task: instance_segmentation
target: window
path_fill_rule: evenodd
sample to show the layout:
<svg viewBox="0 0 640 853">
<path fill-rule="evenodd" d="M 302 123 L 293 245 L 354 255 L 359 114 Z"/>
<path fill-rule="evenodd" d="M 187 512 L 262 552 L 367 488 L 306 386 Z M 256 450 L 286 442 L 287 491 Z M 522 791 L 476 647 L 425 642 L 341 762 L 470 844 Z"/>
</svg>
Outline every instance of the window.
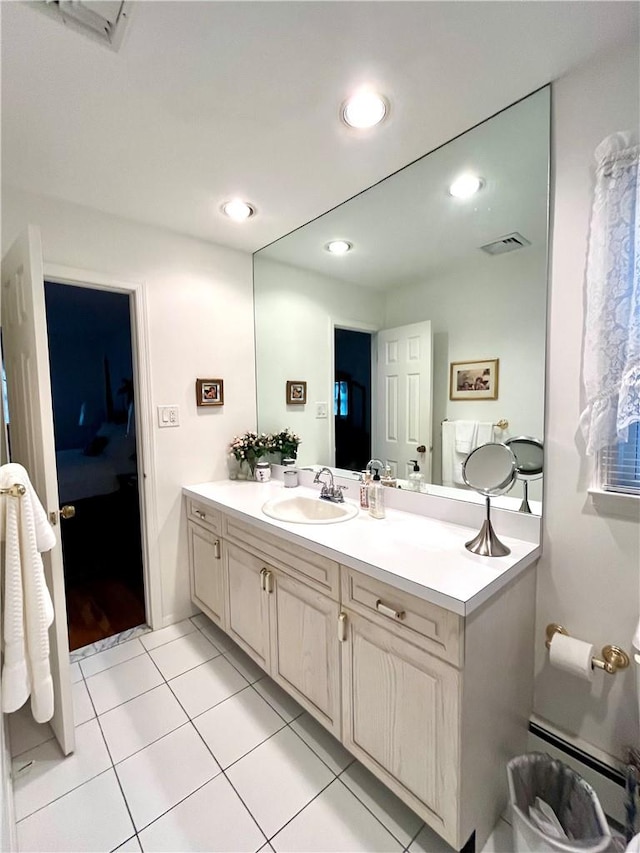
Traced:
<svg viewBox="0 0 640 853">
<path fill-rule="evenodd" d="M 347 417 L 349 408 L 348 397 L 348 383 L 344 381 L 336 381 L 334 384 L 334 416 Z"/>
<path fill-rule="evenodd" d="M 629 427 L 627 442 L 610 445 L 599 453 L 600 486 L 605 491 L 636 495 L 640 495 L 640 423 L 636 422 Z"/>
</svg>

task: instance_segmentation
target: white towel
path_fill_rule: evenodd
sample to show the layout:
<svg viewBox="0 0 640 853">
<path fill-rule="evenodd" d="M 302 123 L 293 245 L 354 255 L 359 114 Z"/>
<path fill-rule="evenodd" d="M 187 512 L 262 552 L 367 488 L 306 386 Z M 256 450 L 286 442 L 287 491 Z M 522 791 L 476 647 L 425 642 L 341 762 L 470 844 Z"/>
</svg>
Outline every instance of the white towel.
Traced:
<svg viewBox="0 0 640 853">
<path fill-rule="evenodd" d="M 48 629 L 54 618 L 54 609 L 44 575 L 41 552 L 49 550 L 56 544 L 55 535 L 24 468 L 19 464 L 11 463 L 0 467 L 0 487 L 7 488 L 15 484 L 24 484 L 27 493 L 19 498 L 4 496 L 4 507 L 0 507 L 0 516 L 4 516 L 5 556 L 5 592 L 3 638 L 4 642 L 4 658 L 2 674 L 2 710 L 9 713 L 21 707 L 30 695 L 33 717 L 40 723 L 48 721 L 53 716 L 53 684 L 50 671 Z"/>
<path fill-rule="evenodd" d="M 465 486 L 462 476 L 462 464 L 469 453 L 459 453 L 456 449 L 456 441 L 457 421 L 444 421 L 442 424 L 442 485 L 451 487 L 460 486 Z"/>
<path fill-rule="evenodd" d="M 448 486 L 468 488 L 463 480 L 462 467 L 469 453 L 477 447 L 489 442 L 495 441 L 495 430 L 493 422 L 459 421 L 442 421 L 442 485 Z"/>
<path fill-rule="evenodd" d="M 455 425 L 455 449 L 457 453 L 461 453 L 468 455 L 477 445 L 477 437 L 478 421 L 463 421 L 459 420 L 453 422 Z"/>
<path fill-rule="evenodd" d="M 494 442 L 495 440 L 495 428 L 493 422 L 481 422 L 477 424 L 476 442 L 475 447 L 478 447 L 484 444 Z"/>
</svg>

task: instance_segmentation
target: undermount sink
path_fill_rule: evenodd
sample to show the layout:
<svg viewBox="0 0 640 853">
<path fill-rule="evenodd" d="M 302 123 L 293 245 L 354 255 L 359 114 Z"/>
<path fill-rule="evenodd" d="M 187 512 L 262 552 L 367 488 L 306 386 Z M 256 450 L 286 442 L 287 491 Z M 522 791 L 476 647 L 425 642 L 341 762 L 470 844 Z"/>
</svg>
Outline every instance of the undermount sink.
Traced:
<svg viewBox="0 0 640 853">
<path fill-rule="evenodd" d="M 318 498 L 312 498 L 300 496 L 267 501 L 261 509 L 264 514 L 276 520 L 293 523 L 320 524 L 329 524 L 350 520 L 358 514 L 358 508 L 355 504 L 341 503 L 336 503 Z"/>
</svg>

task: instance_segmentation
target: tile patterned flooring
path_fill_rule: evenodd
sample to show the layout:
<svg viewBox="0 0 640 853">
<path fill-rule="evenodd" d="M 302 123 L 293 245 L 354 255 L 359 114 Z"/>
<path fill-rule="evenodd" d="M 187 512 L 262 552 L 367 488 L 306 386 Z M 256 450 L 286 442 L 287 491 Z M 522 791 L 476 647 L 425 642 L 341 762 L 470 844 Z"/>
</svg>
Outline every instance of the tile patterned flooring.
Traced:
<svg viewBox="0 0 640 853">
<path fill-rule="evenodd" d="M 30 716 L 29 703 L 9 719 L 19 851 L 248 851 L 296 851 L 450 853 L 451 848 L 344 750 L 342 746 L 269 678 L 225 635 L 203 615 L 78 658 L 72 665 L 77 750 L 64 760 L 48 725 L 38 726 Z M 507 853 L 512 847 L 510 826 L 500 820 L 482 853 Z"/>
</svg>

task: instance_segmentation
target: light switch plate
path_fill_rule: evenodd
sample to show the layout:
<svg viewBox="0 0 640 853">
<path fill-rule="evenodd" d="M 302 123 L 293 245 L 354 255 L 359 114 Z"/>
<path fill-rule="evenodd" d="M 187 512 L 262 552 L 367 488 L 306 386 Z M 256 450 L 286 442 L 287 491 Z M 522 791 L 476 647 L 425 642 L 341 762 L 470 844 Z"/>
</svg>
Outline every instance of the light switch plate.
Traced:
<svg viewBox="0 0 640 853">
<path fill-rule="evenodd" d="M 180 425 L 179 418 L 179 407 L 176 405 L 157 406 L 158 418 L 158 426 L 161 428 L 177 427 Z"/>
<path fill-rule="evenodd" d="M 328 417 L 328 406 L 326 402 L 315 402 L 315 417 L 319 419 L 323 419 Z"/>
</svg>

